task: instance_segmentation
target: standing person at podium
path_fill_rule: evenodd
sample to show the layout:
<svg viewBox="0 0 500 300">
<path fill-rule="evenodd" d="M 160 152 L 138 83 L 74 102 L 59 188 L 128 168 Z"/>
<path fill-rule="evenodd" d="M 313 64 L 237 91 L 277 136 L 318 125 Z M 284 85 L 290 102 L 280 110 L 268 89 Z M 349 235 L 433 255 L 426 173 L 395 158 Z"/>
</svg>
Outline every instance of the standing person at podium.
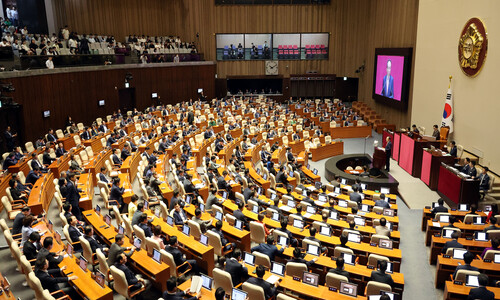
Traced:
<svg viewBox="0 0 500 300">
<path fill-rule="evenodd" d="M 391 138 L 389 137 L 386 138 L 387 143 L 385 148 L 386 156 L 386 165 L 385 170 L 389 172 L 390 170 L 390 159 L 392 152 L 392 145 Z"/>
</svg>

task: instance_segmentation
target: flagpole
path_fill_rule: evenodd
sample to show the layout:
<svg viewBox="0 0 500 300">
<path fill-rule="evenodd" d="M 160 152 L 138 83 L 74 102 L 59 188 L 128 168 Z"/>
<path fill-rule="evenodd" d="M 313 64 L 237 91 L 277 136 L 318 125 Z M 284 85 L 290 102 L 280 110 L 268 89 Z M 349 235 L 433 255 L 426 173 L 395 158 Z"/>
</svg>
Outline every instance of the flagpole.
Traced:
<svg viewBox="0 0 500 300">
<path fill-rule="evenodd" d="M 451 83 L 452 77 L 450 74 L 449 79 L 449 90 L 451 87 Z"/>
</svg>

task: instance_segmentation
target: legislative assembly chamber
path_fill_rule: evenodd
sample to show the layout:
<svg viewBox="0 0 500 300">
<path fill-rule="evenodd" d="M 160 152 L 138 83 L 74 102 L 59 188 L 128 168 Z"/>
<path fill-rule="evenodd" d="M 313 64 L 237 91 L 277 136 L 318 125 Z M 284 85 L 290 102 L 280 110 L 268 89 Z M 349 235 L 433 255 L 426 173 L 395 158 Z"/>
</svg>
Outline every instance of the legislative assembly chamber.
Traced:
<svg viewBox="0 0 500 300">
<path fill-rule="evenodd" d="M 2 0 L 0 18 L 0 199 L 0 299 L 32 300 L 193 299 L 239 300 L 352 299 L 383 300 L 500 299 L 500 146 L 495 66 L 500 67 L 500 34 L 500 1 L 492 0 L 81 0 Z"/>
</svg>

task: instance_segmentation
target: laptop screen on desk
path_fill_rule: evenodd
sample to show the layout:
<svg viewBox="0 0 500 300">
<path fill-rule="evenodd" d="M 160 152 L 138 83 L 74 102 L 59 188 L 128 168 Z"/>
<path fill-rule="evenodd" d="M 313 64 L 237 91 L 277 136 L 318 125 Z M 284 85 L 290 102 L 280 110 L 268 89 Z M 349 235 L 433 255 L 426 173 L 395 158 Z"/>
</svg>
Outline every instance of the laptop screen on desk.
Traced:
<svg viewBox="0 0 500 300">
<path fill-rule="evenodd" d="M 458 211 L 468 211 L 468 205 L 466 204 L 459 204 Z"/>
<path fill-rule="evenodd" d="M 390 189 L 386 187 L 381 187 L 381 188 L 380 192 L 387 195 L 388 194 L 390 193 Z"/>
<path fill-rule="evenodd" d="M 212 289 L 213 282 L 213 278 L 210 277 L 204 274 L 201 274 L 202 287 L 206 289 L 207 290 L 211 291 Z"/>
<path fill-rule="evenodd" d="M 331 228 L 326 226 L 320 226 L 320 234 L 327 236 L 331 236 Z"/>
<path fill-rule="evenodd" d="M 205 246 L 209 245 L 208 244 L 208 236 L 203 234 L 201 234 L 200 237 L 200 243 L 204 245 Z"/>
<path fill-rule="evenodd" d="M 322 183 L 320 181 L 316 181 L 315 184 L 315 189 L 319 190 L 320 189 L 322 188 Z"/>
<path fill-rule="evenodd" d="M 354 233 L 350 232 L 348 234 L 348 240 L 349 242 L 360 243 L 361 241 L 361 235 L 359 234 Z"/>
<path fill-rule="evenodd" d="M 302 229 L 303 227 L 303 222 L 301 220 L 295 219 L 293 221 L 293 225 L 294 227 Z"/>
<path fill-rule="evenodd" d="M 287 246 L 288 244 L 288 238 L 287 238 L 283 236 L 278 236 L 278 239 L 277 244 L 282 246 L 283 247 Z"/>
<path fill-rule="evenodd" d="M 319 282 L 319 274 L 312 273 L 308 272 L 304 272 L 303 275 L 303 283 L 305 283 L 317 287 Z"/>
<path fill-rule="evenodd" d="M 319 254 L 320 250 L 318 246 L 310 244 L 307 244 L 307 254 L 310 254 L 315 256 L 319 256 Z"/>
<path fill-rule="evenodd" d="M 272 262 L 271 268 L 270 272 L 279 276 L 284 276 L 285 272 L 285 265 L 284 265 L 280 263 Z"/>
<path fill-rule="evenodd" d="M 453 249 L 453 259 L 462 259 L 464 258 L 464 254 L 468 251 L 467 250 L 463 249 Z"/>
<path fill-rule="evenodd" d="M 231 300 L 246 300 L 247 296 L 247 293 L 241 290 L 233 288 L 232 291 Z"/>
<path fill-rule="evenodd" d="M 439 222 L 444 223 L 449 223 L 449 215 L 441 215 L 439 221 Z"/>
<path fill-rule="evenodd" d="M 475 240 L 478 241 L 487 241 L 489 240 L 488 233 L 482 232 L 475 232 Z"/>
<path fill-rule="evenodd" d="M 352 265 L 355 265 L 355 261 L 356 257 L 353 255 L 345 253 L 342 253 L 342 257 L 344 258 L 345 263 Z"/>
<path fill-rule="evenodd" d="M 255 265 L 255 256 L 247 252 L 244 252 L 244 261 L 245 263 L 250 265 L 253 266 Z"/>
<path fill-rule="evenodd" d="M 339 292 L 342 294 L 348 295 L 353 297 L 357 297 L 357 284 L 350 283 L 346 282 L 341 282 Z"/>
<path fill-rule="evenodd" d="M 478 276 L 476 275 L 466 275 L 466 286 L 475 287 L 479 287 Z"/>
<path fill-rule="evenodd" d="M 153 249 L 153 257 L 152 255 L 153 260 L 160 264 L 161 264 L 161 254 L 159 250 L 155 249 Z"/>
</svg>

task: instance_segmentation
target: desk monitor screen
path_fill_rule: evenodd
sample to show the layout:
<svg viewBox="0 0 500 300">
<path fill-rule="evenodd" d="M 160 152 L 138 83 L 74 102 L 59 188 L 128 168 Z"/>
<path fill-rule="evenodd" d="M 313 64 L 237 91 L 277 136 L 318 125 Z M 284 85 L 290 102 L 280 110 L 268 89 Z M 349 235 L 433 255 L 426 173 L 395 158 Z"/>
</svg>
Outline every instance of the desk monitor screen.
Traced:
<svg viewBox="0 0 500 300">
<path fill-rule="evenodd" d="M 307 169 L 310 169 L 310 164 L 308 163 L 307 165 Z"/>
<path fill-rule="evenodd" d="M 302 221 L 297 219 L 294 219 L 293 222 L 293 226 L 300 229 L 303 229 L 304 226 Z"/>
<path fill-rule="evenodd" d="M 149 201 L 145 200 L 144 203 L 144 207 L 146 210 L 149 209 Z M 188 195 L 187 197 L 189 197 Z"/>
<path fill-rule="evenodd" d="M 500 253 L 498 253 L 494 255 L 494 263 L 496 263 L 500 264 Z"/>
<path fill-rule="evenodd" d="M 307 244 L 307 254 L 310 254 L 315 256 L 319 256 L 319 254 L 320 250 L 318 246 L 310 244 Z"/>
<path fill-rule="evenodd" d="M 246 300 L 247 298 L 247 293 L 241 290 L 234 288 L 232 289 L 231 300 Z"/>
<path fill-rule="evenodd" d="M 141 248 L 142 240 L 139 238 L 135 238 L 134 240 L 134 244 L 133 244 L 135 248 L 139 249 Z"/>
<path fill-rule="evenodd" d="M 287 202 L 287 206 L 294 208 L 295 208 L 296 204 L 295 201 L 291 200 L 288 200 Z"/>
<path fill-rule="evenodd" d="M 380 192 L 387 195 L 388 194 L 390 194 L 390 189 L 386 187 L 381 187 L 381 188 Z"/>
<path fill-rule="evenodd" d="M 73 257 L 73 246 L 69 243 L 68 242 L 66 250 L 67 254 L 71 257 Z"/>
<path fill-rule="evenodd" d="M 190 227 L 187 225 L 183 225 L 182 231 L 184 235 L 185 234 L 187 236 L 191 235 L 190 234 Z"/>
<path fill-rule="evenodd" d="M 361 183 L 361 188 L 362 190 L 366 190 L 367 189 L 367 185 L 363 183 Z"/>
<path fill-rule="evenodd" d="M 191 196 L 187 195 L 185 199 L 185 203 L 188 204 L 185 206 L 189 206 L 191 203 Z"/>
<path fill-rule="evenodd" d="M 98 215 L 100 215 L 101 211 L 101 207 L 98 205 L 96 205 L 95 210 Z"/>
<path fill-rule="evenodd" d="M 335 187 L 334 190 L 335 195 L 336 194 L 340 194 L 341 192 L 341 191 L 340 187 Z"/>
<path fill-rule="evenodd" d="M 118 233 L 123 235 L 125 231 L 123 226 L 119 225 L 118 226 Z"/>
<path fill-rule="evenodd" d="M 238 230 L 243 230 L 243 224 L 241 220 L 236 220 L 235 223 L 235 228 L 240 229 Z"/>
<path fill-rule="evenodd" d="M 338 220 L 338 212 L 334 211 L 331 211 L 330 214 L 330 218 L 334 220 Z"/>
<path fill-rule="evenodd" d="M 319 274 L 312 273 L 308 272 L 304 272 L 303 275 L 303 283 L 304 283 L 317 287 L 319 282 Z"/>
<path fill-rule="evenodd" d="M 161 254 L 159 250 L 155 249 L 153 249 L 153 257 L 152 255 L 153 260 L 160 264 L 161 264 Z"/>
<path fill-rule="evenodd" d="M 203 88 L 198 88 L 197 91 L 198 94 L 203 93 Z"/>
<path fill-rule="evenodd" d="M 201 211 L 201 212 L 205 212 L 205 204 L 201 203 L 199 203 L 199 207 Z"/>
<path fill-rule="evenodd" d="M 488 233 L 482 232 L 475 232 L 475 237 L 473 238 L 477 241 L 485 241 L 485 242 L 489 240 Z"/>
<path fill-rule="evenodd" d="M 289 174 L 289 176 L 293 178 L 294 176 L 294 175 L 293 171 L 290 171 Z"/>
<path fill-rule="evenodd" d="M 365 204 L 362 204 L 361 207 L 361 211 L 365 212 L 369 212 L 369 205 Z"/>
<path fill-rule="evenodd" d="M 340 200 L 339 198 L 338 203 L 338 205 L 341 207 L 347 208 L 348 206 L 348 204 L 346 200 Z"/>
<path fill-rule="evenodd" d="M 455 248 L 454 250 L 453 248 L 453 259 L 459 259 L 463 260 L 464 256 L 464 254 L 468 251 L 464 249 L 459 249 Z"/>
<path fill-rule="evenodd" d="M 318 174 L 318 171 L 315 167 L 313 170 L 313 174 L 316 175 Z"/>
<path fill-rule="evenodd" d="M 275 221 L 279 221 L 279 213 L 277 212 L 273 212 L 272 215 L 271 219 Z"/>
<path fill-rule="evenodd" d="M 212 290 L 213 282 L 213 278 L 210 277 L 204 274 L 201 274 L 202 288 L 206 288 L 205 289 L 210 291 Z"/>
<path fill-rule="evenodd" d="M 157 206 L 154 211 L 154 215 L 159 218 L 160 216 L 161 211 L 159 206 Z"/>
<path fill-rule="evenodd" d="M 220 211 L 216 211 L 215 218 L 216 219 L 220 221 L 222 221 L 223 217 L 223 215 Z"/>
<path fill-rule="evenodd" d="M 283 236 L 278 236 L 278 239 L 277 244 L 282 245 L 280 246 L 284 247 L 288 245 L 288 238 L 287 238 Z"/>
<path fill-rule="evenodd" d="M 203 234 L 201 234 L 200 237 L 200 244 L 201 242 L 204 246 L 208 246 L 208 236 Z"/>
<path fill-rule="evenodd" d="M 445 230 L 444 230 L 443 234 L 443 238 L 451 238 L 451 236 L 454 231 L 455 230 L 451 230 L 447 229 Z"/>
<path fill-rule="evenodd" d="M 173 226 L 173 218 L 170 216 L 168 216 L 167 219 L 167 224 L 171 226 Z"/>
<path fill-rule="evenodd" d="M 439 222 L 444 223 L 449 223 L 449 215 L 441 215 L 439 221 Z"/>
<path fill-rule="evenodd" d="M 466 275 L 466 286 L 475 287 L 479 287 L 478 276 L 476 275 Z"/>
<path fill-rule="evenodd" d="M 387 262 L 387 266 L 386 273 L 388 273 L 392 274 L 393 272 L 393 263 L 391 262 Z"/>
<path fill-rule="evenodd" d="M 361 235 L 359 234 L 354 233 L 350 232 L 348 234 L 348 240 L 349 242 L 360 243 L 361 241 Z"/>
<path fill-rule="evenodd" d="M 331 228 L 326 226 L 320 226 L 320 228 L 319 233 L 323 235 L 328 236 L 328 237 L 331 236 Z"/>
<path fill-rule="evenodd" d="M 486 218 L 484 217 L 479 216 L 477 217 L 472 218 L 474 219 L 474 225 L 484 225 L 486 220 Z"/>
<path fill-rule="evenodd" d="M 302 196 L 307 197 L 307 191 L 305 188 L 302 192 Z"/>
<path fill-rule="evenodd" d="M 342 178 L 341 180 L 341 184 L 346 185 L 347 185 L 347 179 Z"/>
<path fill-rule="evenodd" d="M 277 197 L 276 193 L 270 193 L 270 197 L 272 201 L 273 200 Z"/>
<path fill-rule="evenodd" d="M 458 211 L 469 211 L 468 205 L 466 204 L 459 204 Z"/>
<path fill-rule="evenodd" d="M 224 191 L 222 197 L 225 199 L 227 199 L 227 193 L 228 192 Z"/>
<path fill-rule="evenodd" d="M 60 233 L 56 230 L 54 234 L 54 238 L 60 245 L 61 243 L 61 237 Z"/>
<path fill-rule="evenodd" d="M 85 271 L 87 270 L 87 260 L 82 256 L 84 255 L 80 256 L 79 261 L 79 265 L 82 270 Z"/>
<path fill-rule="evenodd" d="M 158 94 L 156 93 L 152 93 L 152 98 L 158 98 Z"/>
<path fill-rule="evenodd" d="M 285 275 L 285 265 L 280 263 L 272 262 L 271 268 L 270 271 L 272 273 L 282 277 L 283 276 Z"/>
<path fill-rule="evenodd" d="M 385 208 L 383 210 L 383 215 L 386 216 L 393 217 L 394 215 L 394 211 L 393 209 Z"/>
<path fill-rule="evenodd" d="M 257 194 L 260 195 L 262 194 L 262 189 L 260 186 L 257 191 Z"/>
<path fill-rule="evenodd" d="M 250 265 L 253 266 L 255 265 L 255 257 L 254 255 L 247 252 L 244 252 L 244 261 L 245 263 Z"/>
<path fill-rule="evenodd" d="M 252 206 L 252 212 L 258 214 L 259 212 L 259 207 L 257 206 Z"/>
<path fill-rule="evenodd" d="M 347 296 L 357 297 L 357 288 L 358 288 L 357 284 L 350 283 L 346 282 L 341 282 L 339 292 L 342 294 L 349 295 Z"/>
<path fill-rule="evenodd" d="M 327 202 L 327 196 L 323 194 L 319 194 L 318 197 L 318 201 L 323 202 Z"/>
<path fill-rule="evenodd" d="M 345 253 L 342 253 L 342 257 L 344 258 L 345 263 L 352 265 L 355 265 L 355 261 L 356 257 L 353 255 Z"/>
<path fill-rule="evenodd" d="M 264 173 L 262 176 L 263 180 L 267 180 L 267 173 Z"/>
<path fill-rule="evenodd" d="M 109 226 L 111 226 L 111 221 L 112 219 L 110 215 L 105 215 L 104 219 L 105 223 Z"/>
<path fill-rule="evenodd" d="M 382 248 L 389 249 L 393 249 L 393 241 L 389 239 L 380 239 L 379 242 L 379 247 Z"/>
<path fill-rule="evenodd" d="M 361 226 L 365 226 L 365 219 L 361 217 L 354 217 L 354 221 L 356 225 Z"/>
<path fill-rule="evenodd" d="M 316 215 L 316 208 L 314 206 L 310 205 L 309 204 L 306 208 L 306 212 L 314 215 L 315 213 Z"/>
<path fill-rule="evenodd" d="M 320 189 L 322 188 L 322 182 L 318 181 L 316 181 L 315 184 L 315 189 L 319 190 Z"/>
<path fill-rule="evenodd" d="M 105 286 L 105 277 L 103 273 L 98 270 L 98 271 L 95 272 L 95 280 L 101 288 L 104 288 Z"/>
</svg>

